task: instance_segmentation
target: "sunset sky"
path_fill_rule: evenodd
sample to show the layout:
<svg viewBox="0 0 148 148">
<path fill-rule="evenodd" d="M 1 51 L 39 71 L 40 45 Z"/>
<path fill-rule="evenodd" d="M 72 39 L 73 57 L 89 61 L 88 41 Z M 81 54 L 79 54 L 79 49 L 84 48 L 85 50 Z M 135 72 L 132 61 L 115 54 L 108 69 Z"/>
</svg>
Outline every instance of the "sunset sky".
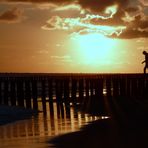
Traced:
<svg viewBox="0 0 148 148">
<path fill-rule="evenodd" d="M 144 50 L 148 51 L 148 0 L 0 0 L 0 72 L 32 72 L 55 73 L 59 72 L 63 73 L 67 72 L 88 73 L 96 72 L 101 73 L 142 73 L 144 65 L 140 64 L 144 59 L 142 52 Z"/>
</svg>

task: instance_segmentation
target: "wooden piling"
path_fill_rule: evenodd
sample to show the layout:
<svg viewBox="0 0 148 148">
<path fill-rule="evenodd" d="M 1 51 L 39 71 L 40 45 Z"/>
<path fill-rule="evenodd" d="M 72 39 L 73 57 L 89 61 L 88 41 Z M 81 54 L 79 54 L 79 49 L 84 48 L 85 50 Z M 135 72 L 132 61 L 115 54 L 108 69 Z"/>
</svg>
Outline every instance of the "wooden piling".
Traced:
<svg viewBox="0 0 148 148">
<path fill-rule="evenodd" d="M 42 104 L 43 112 L 46 113 L 46 85 L 45 87 L 46 80 L 42 80 L 41 84 L 42 82 L 42 95 L 41 96 L 42 100 Z"/>
<path fill-rule="evenodd" d="M 112 82 L 113 84 L 113 97 L 117 98 L 118 96 L 119 98 L 119 93 L 120 95 L 119 90 L 119 79 L 117 78 L 113 78 Z"/>
<path fill-rule="evenodd" d="M 9 102 L 8 97 L 8 92 L 9 94 L 8 87 L 9 83 L 8 79 L 5 79 L 4 82 L 4 96 L 3 100 L 4 98 L 3 102 L 5 105 L 9 105 L 9 103 L 8 100 Z"/>
<path fill-rule="evenodd" d="M 23 81 L 24 83 L 23 79 L 18 79 L 16 83 L 17 91 L 17 102 L 18 106 L 24 107 L 24 88 L 23 83 L 24 85 Z"/>
<path fill-rule="evenodd" d="M 79 78 L 79 101 L 81 104 L 84 100 L 84 79 L 83 78 Z"/>
<path fill-rule="evenodd" d="M 86 98 L 89 98 L 90 85 L 90 79 L 88 78 L 89 79 L 85 79 L 85 86 Z"/>
<path fill-rule="evenodd" d="M 91 78 L 90 81 L 90 95 L 93 96 L 94 94 L 95 79 L 93 78 Z"/>
<path fill-rule="evenodd" d="M 64 81 L 64 99 L 66 106 L 69 106 L 70 101 L 69 100 L 70 88 L 69 83 L 70 85 L 70 79 L 65 78 Z"/>
<path fill-rule="evenodd" d="M 145 81 L 145 98 L 147 98 L 148 96 L 148 78 L 146 76 Z"/>
<path fill-rule="evenodd" d="M 132 96 L 131 89 L 131 78 L 129 76 L 127 79 L 126 91 L 127 97 L 131 97 Z"/>
<path fill-rule="evenodd" d="M 31 85 L 30 80 L 26 80 L 25 83 L 25 98 L 26 104 L 26 108 L 32 108 L 31 99 Z"/>
<path fill-rule="evenodd" d="M 33 105 L 33 109 L 38 109 L 38 102 L 37 97 L 38 99 L 37 86 L 37 80 L 32 80 L 31 84 L 32 82 L 32 91 Z"/>
<path fill-rule="evenodd" d="M 132 78 L 131 81 L 131 95 L 134 97 L 138 96 L 137 95 L 137 90 L 138 92 L 137 85 L 137 79 L 136 78 Z"/>
<path fill-rule="evenodd" d="M 111 89 L 111 77 L 107 77 L 106 80 L 106 85 L 107 97 L 111 97 L 112 96 Z"/>
<path fill-rule="evenodd" d="M 122 76 L 119 81 L 119 85 L 121 86 L 119 86 L 120 94 L 121 97 L 125 97 L 126 95 L 126 77 L 123 78 Z"/>
<path fill-rule="evenodd" d="M 10 85 L 10 102 L 11 106 L 16 106 L 16 85 L 15 80 L 11 80 Z"/>
<path fill-rule="evenodd" d="M 72 77 L 71 84 L 72 85 L 71 90 L 72 92 L 71 93 L 72 97 L 71 95 L 72 99 L 73 100 L 71 100 L 74 106 L 75 104 L 76 106 L 76 101 L 77 103 L 76 99 L 77 85 L 77 80 L 73 78 Z"/>
<path fill-rule="evenodd" d="M 57 79 L 55 84 L 56 86 L 55 85 L 56 89 L 56 102 L 62 102 L 62 83 L 61 79 Z"/>
<path fill-rule="evenodd" d="M 49 105 L 50 115 L 52 119 L 54 117 L 54 113 L 53 102 L 53 81 L 54 80 L 50 79 L 48 81 L 48 86 L 49 100 Z"/>
<path fill-rule="evenodd" d="M 0 104 L 2 104 L 2 82 L 0 78 Z"/>
</svg>

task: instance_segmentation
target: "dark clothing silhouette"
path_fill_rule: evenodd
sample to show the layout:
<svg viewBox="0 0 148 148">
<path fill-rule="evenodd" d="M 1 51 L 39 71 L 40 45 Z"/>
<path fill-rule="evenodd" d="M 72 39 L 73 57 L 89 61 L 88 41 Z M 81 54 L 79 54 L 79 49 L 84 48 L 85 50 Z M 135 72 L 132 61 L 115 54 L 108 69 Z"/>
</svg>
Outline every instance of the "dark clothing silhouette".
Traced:
<svg viewBox="0 0 148 148">
<path fill-rule="evenodd" d="M 148 53 L 145 51 L 143 51 L 144 56 L 145 54 L 145 59 L 142 63 L 142 64 L 145 63 L 144 72 L 145 75 L 146 73 L 146 68 L 148 68 Z"/>
</svg>

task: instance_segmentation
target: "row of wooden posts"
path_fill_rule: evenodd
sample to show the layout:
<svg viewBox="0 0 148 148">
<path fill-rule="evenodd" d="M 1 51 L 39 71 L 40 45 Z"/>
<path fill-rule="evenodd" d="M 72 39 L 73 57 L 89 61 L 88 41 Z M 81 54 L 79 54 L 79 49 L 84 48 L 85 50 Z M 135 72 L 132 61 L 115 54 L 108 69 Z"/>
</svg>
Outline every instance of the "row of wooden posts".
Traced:
<svg viewBox="0 0 148 148">
<path fill-rule="evenodd" d="M 71 102 L 74 106 L 78 103 L 82 104 L 87 101 L 90 97 L 94 96 L 98 99 L 102 99 L 104 96 L 109 97 L 135 97 L 144 98 L 148 97 L 148 79 L 146 75 L 140 74 L 63 74 L 59 75 L 49 74 L 0 74 L 0 104 L 3 104 L 13 106 L 19 106 L 29 108 L 38 109 L 38 101 L 42 101 L 43 110 L 46 110 L 46 103 L 49 102 L 50 106 L 54 102 L 61 103 L 65 103 L 66 106 L 69 106 Z"/>
</svg>

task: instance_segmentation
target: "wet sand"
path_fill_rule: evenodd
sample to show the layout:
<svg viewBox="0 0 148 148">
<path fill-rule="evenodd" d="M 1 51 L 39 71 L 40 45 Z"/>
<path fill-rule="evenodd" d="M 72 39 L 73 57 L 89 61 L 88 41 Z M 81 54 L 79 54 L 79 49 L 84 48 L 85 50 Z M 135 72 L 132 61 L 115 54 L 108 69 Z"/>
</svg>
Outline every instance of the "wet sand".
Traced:
<svg viewBox="0 0 148 148">
<path fill-rule="evenodd" d="M 148 108 L 147 104 L 135 103 L 133 104 L 131 100 L 119 98 L 116 102 L 118 104 L 110 103 L 110 111 L 112 112 L 110 118 L 96 121 L 93 122 L 88 125 L 84 126 L 80 131 L 67 134 L 56 137 L 49 141 L 48 142 L 55 145 L 54 146 L 54 147 L 59 148 L 109 148 L 107 147 L 114 148 L 147 148 L 148 146 L 148 139 L 147 141 L 148 133 L 148 121 L 147 117 L 148 113 Z"/>
<path fill-rule="evenodd" d="M 37 115 L 38 113 L 39 112 L 31 109 L 26 109 L 22 107 L 12 107 L 4 105 L 0 105 L 0 125 L 4 125 L 10 123 L 20 120 L 26 119 L 32 117 L 33 115 Z"/>
<path fill-rule="evenodd" d="M 48 142 L 54 144 L 56 148 L 109 148 L 107 147 L 116 148 L 144 148 L 148 147 L 147 139 L 148 135 L 148 128 L 146 124 L 142 124 L 134 122 L 128 126 L 120 126 L 111 119 L 106 119 L 104 120 L 96 121 L 81 129 L 81 131 L 67 134 L 57 137 L 53 139 Z"/>
</svg>

